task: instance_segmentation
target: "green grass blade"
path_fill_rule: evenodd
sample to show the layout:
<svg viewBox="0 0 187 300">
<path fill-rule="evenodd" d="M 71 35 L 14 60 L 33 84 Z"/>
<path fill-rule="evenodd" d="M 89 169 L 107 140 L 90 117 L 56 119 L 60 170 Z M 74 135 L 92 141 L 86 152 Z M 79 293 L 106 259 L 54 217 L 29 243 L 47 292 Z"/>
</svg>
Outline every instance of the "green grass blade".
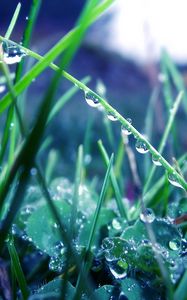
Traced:
<svg viewBox="0 0 187 300">
<path fill-rule="evenodd" d="M 181 75 L 177 69 L 171 58 L 166 50 L 163 50 L 162 54 L 162 58 L 165 64 L 166 64 L 169 71 L 172 77 L 174 83 L 179 93 L 182 89 L 184 92 L 183 103 L 185 111 L 187 112 L 187 97 L 185 85 Z"/>
<path fill-rule="evenodd" d="M 76 286 L 76 292 L 74 297 L 73 300 L 78 300 L 82 297 L 81 296 L 83 289 L 83 282 L 82 278 L 83 274 L 86 276 L 89 269 L 91 261 L 91 258 L 90 253 L 95 234 L 97 223 L 102 205 L 105 197 L 109 181 L 111 171 L 113 160 L 113 154 L 112 154 L 110 159 L 106 174 L 104 180 L 102 187 L 102 188 L 99 199 L 97 205 L 94 215 L 90 232 L 88 242 L 86 249 L 86 254 L 82 264 L 81 273 L 80 271 Z"/>
<path fill-rule="evenodd" d="M 164 58 L 163 60 L 163 56 L 161 56 L 161 65 L 162 73 L 164 77 L 164 80 L 162 85 L 163 87 L 164 100 L 165 100 L 166 106 L 168 113 L 168 117 L 170 114 L 170 110 L 172 106 L 173 102 L 172 87 L 171 81 L 170 80 L 169 71 L 166 64 Z M 173 137 L 172 142 L 172 146 L 176 147 L 175 148 L 175 150 L 178 150 L 178 146 L 179 146 L 177 142 L 176 125 L 175 120 L 174 120 L 171 131 Z"/>
<path fill-rule="evenodd" d="M 186 270 L 180 282 L 179 283 L 178 287 L 176 289 L 174 296 L 174 300 L 186 300 L 186 294 L 187 278 L 187 272 Z"/>
<path fill-rule="evenodd" d="M 166 144 L 167 139 L 172 127 L 173 123 L 174 120 L 179 107 L 181 101 L 183 97 L 183 92 L 180 92 L 175 101 L 173 107 L 170 111 L 170 115 L 166 126 L 164 132 L 164 133 L 159 146 L 158 149 L 159 154 L 161 155 L 163 152 L 164 148 Z M 143 190 L 144 195 L 147 191 L 149 187 L 154 174 L 156 170 L 156 166 L 153 166 L 151 170 L 148 178 L 144 187 L 144 192 Z"/>
<path fill-rule="evenodd" d="M 7 146 L 9 135 L 11 123 L 13 123 L 14 125 L 13 119 L 14 115 L 14 111 L 13 107 L 10 107 L 9 111 L 8 109 L 7 117 L 4 130 L 3 129 L 2 145 L 0 153 L 0 164 L 2 164 L 2 162 Z M 15 11 L 10 23 L 10 24 L 6 33 L 5 36 L 6 39 L 9 39 L 15 26 L 17 20 L 20 12 L 21 7 L 21 3 L 18 3 L 18 4 Z M 12 128 L 11 137 L 11 149 L 10 153 L 14 152 L 15 138 L 15 128 Z M 9 82 L 12 80 L 11 75 L 9 77 Z M 7 77 L 5 76 L 6 81 L 7 81 Z"/>
<path fill-rule="evenodd" d="M 48 121 L 47 123 L 51 122 L 54 117 L 58 114 L 63 107 L 75 94 L 80 89 L 76 86 L 74 86 L 71 88 L 57 100 L 56 104 L 54 105 L 51 111 L 49 116 Z M 90 81 L 90 77 L 87 76 L 80 81 L 85 84 L 86 84 Z"/>
<path fill-rule="evenodd" d="M 71 44 L 68 48 L 67 52 L 66 50 L 63 57 L 65 65 L 67 65 L 68 67 L 67 61 L 71 61 L 73 57 L 75 52 L 78 48 L 87 28 L 87 24 L 89 23 L 90 16 L 91 18 L 92 11 L 94 8 L 96 4 L 97 1 L 98 3 L 98 0 L 88 0 L 83 10 L 82 11 L 77 23 L 77 26 L 78 28 L 75 34 Z"/>
<path fill-rule="evenodd" d="M 71 236 L 73 240 L 76 236 L 77 231 L 76 224 L 78 207 L 79 197 L 79 191 L 81 183 L 83 170 L 83 147 L 81 144 L 78 149 L 78 152 L 76 164 L 76 168 L 74 184 L 74 188 L 72 200 L 72 204 L 71 221 L 70 220 L 71 227 L 70 225 L 71 231 Z"/>
<path fill-rule="evenodd" d="M 45 177 L 47 184 L 50 184 L 51 180 L 52 180 L 53 174 L 57 164 L 59 156 L 58 155 L 57 151 L 53 149 L 49 152 L 47 163 L 45 174 Z"/>
<path fill-rule="evenodd" d="M 19 45 L 21 49 L 25 49 L 26 53 L 40 61 L 34 65 L 28 73 L 23 76 L 23 78 L 14 86 L 16 96 L 22 93 L 32 82 L 35 78 L 49 66 L 58 72 L 59 68 L 55 65 L 51 63 L 69 46 L 77 31 L 79 27 L 69 32 L 66 36 L 61 39 L 47 54 L 43 57 Z M 94 9 L 87 25 L 91 25 L 113 2 L 113 1 L 106 0 L 99 5 Z M 11 98 L 9 92 L 1 99 L 0 106 L 0 114 L 9 106 L 11 102 Z M 69 80 L 76 84 L 76 82 L 81 89 L 81 83 L 65 71 L 62 71 L 62 75 Z M 7 40 L 1 36 L 0 36 L 0 41 Z"/>
<path fill-rule="evenodd" d="M 146 114 L 145 120 L 145 124 L 144 128 L 145 136 L 150 140 L 148 141 L 152 141 L 153 124 L 154 120 L 155 105 L 158 98 L 160 91 L 160 89 L 157 85 L 153 90 L 153 91 L 150 98 Z M 149 158 L 147 155 L 144 160 L 144 168 L 146 176 L 149 172 L 151 163 Z"/>
<path fill-rule="evenodd" d="M 26 300 L 28 299 L 29 295 L 29 289 L 28 289 L 26 280 L 20 263 L 19 257 L 16 250 L 13 239 L 12 238 L 8 240 L 7 245 L 9 253 L 11 259 L 11 263 L 18 283 L 22 294 L 23 299 Z"/>
<path fill-rule="evenodd" d="M 123 205 L 121 193 L 116 179 L 113 168 L 111 168 L 110 176 L 112 185 L 114 192 L 117 206 L 120 214 L 123 218 L 127 219 L 127 214 L 124 208 L 124 205 Z M 107 153 L 103 145 L 101 140 L 100 139 L 98 143 L 99 149 L 103 157 L 105 163 L 108 169 L 109 162 L 109 158 Z"/>
<path fill-rule="evenodd" d="M 155 184 L 147 191 L 143 197 L 143 199 L 145 206 L 152 207 L 156 206 L 157 205 L 162 201 L 162 197 L 158 197 L 160 198 L 155 202 L 155 197 L 159 191 L 162 191 L 165 184 L 166 176 L 164 175 L 158 180 L 157 180 Z M 187 158 L 187 154 L 184 154 L 179 158 L 178 163 L 184 173 L 187 169 L 187 165 L 185 166 L 183 166 L 183 165 Z M 132 218 L 135 219 L 139 216 L 141 210 L 139 201 L 137 204 L 137 206 L 135 211 L 132 215 Z M 172 190 L 170 187 L 169 192 L 169 196 Z"/>
<path fill-rule="evenodd" d="M 21 7 L 21 3 L 19 2 L 17 6 L 13 16 L 10 23 L 6 33 L 5 36 L 6 39 L 9 39 L 11 35 L 17 21 L 20 11 Z"/>
<path fill-rule="evenodd" d="M 111 173 L 113 161 L 114 155 L 112 154 L 110 159 L 109 162 L 106 173 L 103 183 L 99 199 L 97 205 L 94 215 L 94 216 L 91 228 L 90 233 L 86 250 L 87 254 L 90 251 L 92 246 L 95 234 L 97 223 L 99 216 L 101 208 L 103 204 L 103 203 L 106 193 L 109 182 L 109 180 Z"/>
</svg>

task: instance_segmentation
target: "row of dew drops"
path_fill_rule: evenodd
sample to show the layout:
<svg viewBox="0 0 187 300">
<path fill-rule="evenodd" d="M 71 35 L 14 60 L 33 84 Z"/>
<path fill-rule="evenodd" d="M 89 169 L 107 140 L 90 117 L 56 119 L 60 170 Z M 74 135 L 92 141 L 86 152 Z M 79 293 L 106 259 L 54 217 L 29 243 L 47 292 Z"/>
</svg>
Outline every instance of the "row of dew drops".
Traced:
<svg viewBox="0 0 187 300">
<path fill-rule="evenodd" d="M 23 57 L 27 55 L 25 51 L 22 48 L 15 44 L 11 42 L 7 42 L 3 41 L 1 45 L 1 48 L 3 59 L 6 64 L 10 64 L 19 63 Z M 95 96 L 93 93 L 86 91 L 85 94 L 85 98 L 88 105 L 92 107 L 101 107 L 101 105 L 99 101 Z M 149 152 L 149 150 L 145 141 L 141 139 L 137 139 L 135 146 L 137 151 L 142 154 Z M 174 172 L 170 172 L 172 173 L 168 173 L 168 179 L 171 184 L 177 187 L 183 188 L 177 178 L 177 174 Z M 130 129 L 130 125 L 132 124 L 132 119 L 128 118 L 125 120 L 127 121 L 129 125 L 124 126 L 123 124 L 121 127 L 121 132 L 123 137 L 126 136 L 131 135 L 132 133 Z M 162 166 L 161 159 L 162 158 L 158 155 L 153 155 L 152 158 L 153 163 L 157 166 Z M 119 119 L 112 113 L 110 111 L 107 115 L 108 119 L 112 121 L 116 121 Z M 0 93 L 4 92 L 6 88 L 4 84 L 0 84 Z"/>
<path fill-rule="evenodd" d="M 92 92 L 88 91 L 85 91 L 85 99 L 88 105 L 95 108 L 101 108 L 101 105 L 99 101 Z M 134 136 L 137 140 L 135 146 L 136 149 L 139 153 L 144 154 L 148 153 L 149 151 L 147 144 L 143 139 L 137 138 L 134 134 Z M 126 125 L 122 125 L 121 128 L 121 133 L 124 138 L 127 136 L 131 135 L 132 133 L 130 126 L 132 125 L 132 121 L 129 117 L 125 120 L 129 123 Z M 183 187 L 180 183 L 177 178 L 177 173 L 175 172 L 168 172 L 168 181 L 173 185 L 177 187 L 179 187 L 183 189 Z M 155 166 L 162 166 L 161 160 L 161 156 L 159 155 L 152 155 L 152 161 Z M 118 121 L 118 119 L 116 115 L 111 112 L 109 112 L 108 111 L 107 116 L 110 121 Z"/>
</svg>

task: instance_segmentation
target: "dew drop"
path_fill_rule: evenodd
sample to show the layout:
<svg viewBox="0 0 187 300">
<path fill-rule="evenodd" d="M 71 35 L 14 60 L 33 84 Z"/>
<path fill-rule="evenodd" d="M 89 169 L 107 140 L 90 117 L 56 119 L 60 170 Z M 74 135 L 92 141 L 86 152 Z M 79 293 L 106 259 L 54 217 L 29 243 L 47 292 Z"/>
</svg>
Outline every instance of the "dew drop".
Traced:
<svg viewBox="0 0 187 300">
<path fill-rule="evenodd" d="M 12 122 L 10 124 L 10 130 L 12 130 L 15 124 Z"/>
<path fill-rule="evenodd" d="M 0 87 L 0 93 L 3 93 L 5 91 L 6 87 L 5 85 L 1 84 Z"/>
<path fill-rule="evenodd" d="M 183 187 L 179 182 L 177 178 L 177 177 L 176 173 L 172 172 L 174 173 L 168 173 L 168 181 L 174 186 L 184 189 Z"/>
<path fill-rule="evenodd" d="M 115 278 L 118 279 L 122 279 L 126 277 L 127 276 L 127 272 L 128 266 L 127 262 L 123 259 L 123 260 L 114 261 L 110 262 L 109 267 L 110 271 Z"/>
<path fill-rule="evenodd" d="M 128 135 L 132 134 L 132 131 L 131 133 L 129 125 L 124 125 L 126 126 L 122 125 L 121 128 L 122 137 L 124 134 L 125 136 Z M 127 118 L 127 121 L 130 123 L 128 124 L 132 124 L 132 120 L 129 118 Z"/>
<path fill-rule="evenodd" d="M 102 246 L 104 249 L 108 249 L 108 250 L 113 248 L 114 246 L 114 242 L 109 238 L 105 238 L 103 241 Z"/>
<path fill-rule="evenodd" d="M 177 251 L 178 250 L 180 246 L 180 242 L 178 240 L 174 239 L 175 240 L 171 240 L 169 243 L 169 248 L 174 251 Z"/>
<path fill-rule="evenodd" d="M 21 61 L 22 57 L 26 56 L 26 52 L 21 48 L 13 43 L 4 41 L 2 44 L 3 54 L 3 59 L 5 63 L 10 64 L 19 63 Z"/>
<path fill-rule="evenodd" d="M 121 292 L 118 299 L 121 300 L 128 300 L 128 299 L 123 292 Z"/>
<path fill-rule="evenodd" d="M 145 223 L 151 223 L 155 220 L 155 216 L 153 210 L 149 208 L 146 208 L 140 215 L 140 220 Z"/>
<path fill-rule="evenodd" d="M 160 161 L 160 157 L 156 155 L 153 155 L 152 158 L 152 162 L 157 166 L 162 166 L 162 165 Z"/>
<path fill-rule="evenodd" d="M 37 174 L 37 169 L 35 168 L 31 168 L 30 172 L 31 176 L 36 176 Z"/>
<path fill-rule="evenodd" d="M 115 115 L 114 113 L 110 112 L 107 114 L 108 119 L 111 121 L 117 121 L 118 119 Z"/>
<path fill-rule="evenodd" d="M 143 140 L 139 139 L 136 141 L 136 142 L 135 146 L 137 151 L 142 154 L 144 154 L 148 152 L 149 151 L 146 144 Z"/>
<path fill-rule="evenodd" d="M 121 225 L 120 221 L 116 218 L 115 217 L 112 221 L 112 227 L 116 230 L 121 230 Z"/>
<path fill-rule="evenodd" d="M 88 105 L 92 107 L 98 107 L 100 104 L 99 100 L 95 97 L 95 95 L 90 92 L 85 92 L 85 99 Z"/>
</svg>

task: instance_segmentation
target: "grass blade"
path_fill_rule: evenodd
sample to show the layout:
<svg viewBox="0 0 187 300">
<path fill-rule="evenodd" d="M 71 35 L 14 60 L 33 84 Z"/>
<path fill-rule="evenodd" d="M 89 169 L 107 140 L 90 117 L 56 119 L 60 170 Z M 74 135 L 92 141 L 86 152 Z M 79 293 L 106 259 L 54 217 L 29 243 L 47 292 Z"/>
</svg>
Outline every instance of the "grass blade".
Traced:
<svg viewBox="0 0 187 300">
<path fill-rule="evenodd" d="M 118 184 L 115 176 L 113 168 L 111 168 L 110 176 L 112 185 L 114 192 L 118 209 L 121 216 L 122 217 L 126 219 L 128 218 L 127 215 L 126 210 L 125 212 L 124 206 L 122 202 L 122 198 Z M 98 143 L 99 149 L 103 157 L 105 163 L 108 169 L 109 162 L 109 158 L 107 153 L 103 145 L 101 139 Z"/>
<path fill-rule="evenodd" d="M 186 270 L 175 292 L 174 296 L 174 300 L 178 300 L 178 299 L 182 300 L 186 300 L 186 293 L 187 277 L 187 272 Z"/>
<path fill-rule="evenodd" d="M 15 247 L 14 242 L 12 238 L 10 238 L 7 243 L 7 245 L 9 253 L 11 259 L 11 263 L 18 283 L 22 294 L 22 296 L 24 300 L 28 299 L 29 293 L 29 289 L 28 289 L 26 280 L 21 266 L 17 252 Z"/>
<path fill-rule="evenodd" d="M 10 23 L 6 33 L 5 36 L 6 39 L 9 39 L 11 35 L 17 21 L 20 11 L 21 7 L 21 3 L 19 2 L 17 6 L 13 16 Z"/>
<path fill-rule="evenodd" d="M 29 72 L 23 76 L 23 78 L 14 86 L 16 96 L 22 93 L 32 82 L 35 78 L 49 66 L 57 72 L 60 68 L 55 65 L 51 63 L 70 45 L 70 44 L 75 35 L 79 28 L 76 28 L 71 31 L 56 44 L 47 54 L 43 57 L 19 45 L 20 48 L 25 49 L 26 53 L 36 58 L 39 62 L 35 64 Z M 94 9 L 87 25 L 91 25 L 114 1 L 106 0 L 103 2 Z M 0 114 L 9 106 L 11 102 L 11 98 L 9 92 L 1 99 L 0 106 Z M 76 84 L 76 82 L 81 89 L 81 83 L 72 76 L 66 72 L 62 70 L 62 75 L 69 80 Z M 0 36 L 0 41 L 7 40 L 1 36 Z M 82 89 L 83 87 L 85 85 L 82 85 Z"/>
<path fill-rule="evenodd" d="M 78 278 L 76 286 L 76 291 L 75 295 L 73 299 L 75 300 L 79 300 L 81 297 L 83 286 L 82 274 L 87 275 L 87 273 L 89 269 L 91 261 L 91 258 L 90 253 L 95 234 L 97 223 L 102 205 L 105 197 L 109 181 L 111 171 L 113 160 L 113 154 L 112 154 L 110 159 L 106 174 L 104 180 L 102 187 L 102 188 L 99 199 L 97 205 L 94 215 L 91 228 L 87 246 L 86 249 L 86 254 L 83 262 L 82 265 L 81 271 Z"/>
<path fill-rule="evenodd" d="M 72 239 L 74 239 L 76 235 L 76 227 L 77 213 L 79 197 L 79 189 L 81 184 L 83 169 L 83 147 L 81 144 L 78 149 L 78 153 L 76 165 L 75 179 L 74 182 L 74 188 L 72 200 L 72 208 L 70 225 L 71 231 L 71 235 Z"/>
<path fill-rule="evenodd" d="M 164 132 L 162 139 L 159 146 L 158 151 L 160 155 L 163 153 L 164 148 L 166 144 L 167 139 L 172 127 L 173 123 L 174 120 L 179 107 L 181 101 L 183 97 L 183 92 L 180 92 L 177 97 L 174 103 L 173 107 L 170 111 L 170 115 L 166 126 Z M 144 189 L 143 193 L 145 194 L 147 191 L 149 187 L 154 174 L 156 170 L 156 166 L 153 166 L 151 170 L 148 178 L 144 187 Z"/>
</svg>

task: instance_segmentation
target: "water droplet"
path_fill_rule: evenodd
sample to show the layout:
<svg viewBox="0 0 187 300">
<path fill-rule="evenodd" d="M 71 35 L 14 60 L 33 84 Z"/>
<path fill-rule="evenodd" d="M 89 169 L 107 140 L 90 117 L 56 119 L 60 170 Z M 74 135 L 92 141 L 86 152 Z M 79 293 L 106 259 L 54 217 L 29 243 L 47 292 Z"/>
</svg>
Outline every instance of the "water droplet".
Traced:
<svg viewBox="0 0 187 300">
<path fill-rule="evenodd" d="M 25 206 L 20 212 L 19 220 L 22 222 L 24 223 L 22 224 L 27 224 L 28 219 L 33 212 L 35 210 L 33 206 L 29 205 Z"/>
<path fill-rule="evenodd" d="M 115 115 L 114 113 L 110 112 L 107 114 L 108 119 L 112 121 L 117 121 L 118 119 Z"/>
<path fill-rule="evenodd" d="M 157 166 L 162 166 L 162 162 L 161 164 L 159 155 L 157 156 L 158 155 L 153 155 L 152 158 L 152 162 Z"/>
<path fill-rule="evenodd" d="M 115 278 L 118 279 L 122 279 L 126 277 L 127 275 L 128 264 L 127 263 L 125 260 L 126 259 L 120 259 L 122 260 L 113 261 L 109 263 L 109 267 L 110 271 Z"/>
<path fill-rule="evenodd" d="M 3 93 L 5 91 L 6 87 L 5 85 L 1 84 L 0 87 L 0 93 Z"/>
<path fill-rule="evenodd" d="M 128 299 L 122 291 L 119 296 L 118 300 L 128 300 Z"/>
<path fill-rule="evenodd" d="M 112 227 L 116 230 L 121 230 L 121 225 L 120 221 L 116 218 L 112 220 Z"/>
<path fill-rule="evenodd" d="M 12 130 L 15 125 L 12 121 L 10 124 L 10 130 Z"/>
<path fill-rule="evenodd" d="M 36 176 L 37 174 L 37 169 L 35 168 L 31 168 L 30 172 L 31 176 Z"/>
<path fill-rule="evenodd" d="M 3 53 L 3 59 L 5 63 L 10 64 L 19 63 L 21 61 L 22 57 L 26 56 L 26 53 L 22 48 L 11 42 L 7 42 L 3 41 L 2 45 Z"/>
<path fill-rule="evenodd" d="M 140 215 L 140 220 L 145 223 L 151 223 L 155 220 L 155 216 L 153 210 L 149 208 L 146 208 Z"/>
<path fill-rule="evenodd" d="M 169 243 L 169 248 L 174 251 L 177 251 L 179 249 L 180 245 L 180 241 L 175 239 L 173 241 L 172 239 Z"/>
<path fill-rule="evenodd" d="M 122 137 L 124 134 L 125 136 L 128 135 L 132 134 L 132 131 L 131 133 L 129 125 L 124 125 L 126 126 L 122 125 L 121 128 Z M 130 123 L 128 124 L 132 124 L 132 120 L 129 118 L 127 118 L 127 121 Z"/>
<path fill-rule="evenodd" d="M 114 243 L 110 238 L 106 238 L 103 240 L 102 247 L 105 249 L 112 249 L 114 247 Z"/>
<path fill-rule="evenodd" d="M 144 154 L 148 152 L 149 151 L 146 144 L 143 140 L 139 139 L 136 141 L 136 142 L 135 146 L 137 151 L 142 154 Z"/>
<path fill-rule="evenodd" d="M 100 104 L 99 100 L 95 97 L 95 95 L 90 92 L 85 92 L 85 99 L 88 105 L 92 107 L 98 107 Z"/>
<path fill-rule="evenodd" d="M 159 73 L 158 76 L 158 81 L 162 83 L 166 82 L 168 78 L 167 79 L 167 75 L 163 73 Z"/>
<path fill-rule="evenodd" d="M 88 154 L 86 154 L 84 158 L 84 162 L 87 166 L 88 165 L 90 164 L 92 160 L 92 156 Z"/>
<path fill-rule="evenodd" d="M 53 256 L 50 258 L 49 265 L 49 269 L 54 272 L 58 272 L 58 273 L 62 272 L 63 266 L 64 268 L 64 263 L 60 257 Z"/>
<path fill-rule="evenodd" d="M 182 185 L 180 184 L 178 180 L 177 175 L 174 171 L 173 173 L 168 173 L 168 181 L 174 186 L 179 187 L 183 189 L 184 189 Z"/>
</svg>

